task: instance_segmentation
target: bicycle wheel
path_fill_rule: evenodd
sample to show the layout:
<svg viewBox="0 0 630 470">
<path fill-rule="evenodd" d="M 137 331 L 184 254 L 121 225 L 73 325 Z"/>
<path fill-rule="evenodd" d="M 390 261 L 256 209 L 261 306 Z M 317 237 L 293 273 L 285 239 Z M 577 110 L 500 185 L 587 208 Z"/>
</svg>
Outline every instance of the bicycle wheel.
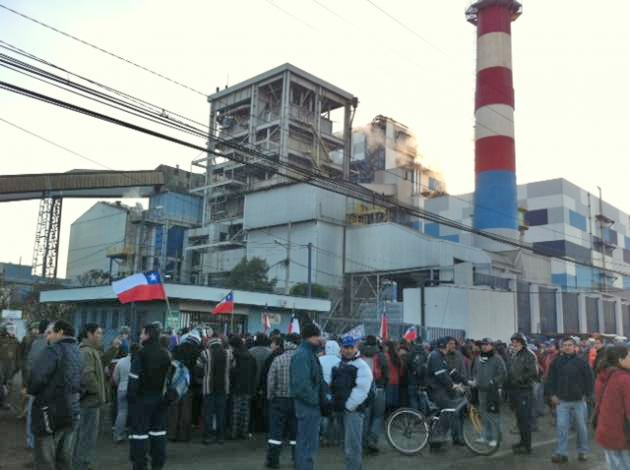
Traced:
<svg viewBox="0 0 630 470">
<path fill-rule="evenodd" d="M 386 424 L 386 433 L 387 439 L 391 446 L 399 452 L 405 455 L 414 455 L 420 452 L 426 445 L 429 439 L 429 426 L 425 419 L 424 415 L 415 409 L 407 408 L 401 408 L 393 412 L 388 418 Z"/>
<path fill-rule="evenodd" d="M 473 405 L 469 405 L 464 416 L 463 427 L 463 436 L 466 446 L 473 452 L 478 455 L 489 456 L 496 452 L 499 448 L 501 441 L 501 434 L 499 429 L 496 441 L 489 441 L 485 439 L 484 424 L 479 408 Z"/>
</svg>

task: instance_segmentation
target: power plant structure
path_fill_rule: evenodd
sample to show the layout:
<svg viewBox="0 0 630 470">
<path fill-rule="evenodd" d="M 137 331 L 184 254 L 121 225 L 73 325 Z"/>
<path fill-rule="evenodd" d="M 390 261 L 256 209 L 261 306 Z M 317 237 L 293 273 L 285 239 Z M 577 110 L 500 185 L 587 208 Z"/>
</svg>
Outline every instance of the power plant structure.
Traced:
<svg viewBox="0 0 630 470">
<path fill-rule="evenodd" d="M 467 20 L 477 27 L 477 66 L 475 108 L 475 163 L 474 228 L 514 239 L 518 238 L 518 218 L 514 129 L 514 96 L 512 66 L 511 23 L 519 17 L 522 11 L 522 5 L 517 0 L 477 0 L 466 11 Z M 504 251 L 506 246 L 479 237 L 476 242 L 480 247 L 494 251 Z"/>
</svg>

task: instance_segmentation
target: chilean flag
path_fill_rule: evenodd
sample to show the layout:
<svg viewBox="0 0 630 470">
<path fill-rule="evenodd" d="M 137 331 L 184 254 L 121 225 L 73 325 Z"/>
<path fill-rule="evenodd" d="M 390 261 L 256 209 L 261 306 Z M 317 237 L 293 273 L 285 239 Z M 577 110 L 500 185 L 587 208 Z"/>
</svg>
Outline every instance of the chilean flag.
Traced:
<svg viewBox="0 0 630 470">
<path fill-rule="evenodd" d="M 263 312 L 263 325 L 265 334 L 269 334 L 268 333 L 271 329 L 271 324 L 269 315 L 265 312 L 264 314 Z"/>
<path fill-rule="evenodd" d="M 406 331 L 403 336 L 403 337 L 407 342 L 411 343 L 415 341 L 418 337 L 418 335 L 416 327 L 411 327 L 406 330 Z"/>
<path fill-rule="evenodd" d="M 299 335 L 301 333 L 299 319 L 294 315 L 292 315 L 291 321 L 290 321 L 288 329 L 288 334 L 297 334 Z"/>
<path fill-rule="evenodd" d="M 389 339 L 388 316 L 384 313 L 383 313 L 381 318 L 380 331 L 380 337 L 381 337 L 383 341 L 388 341 Z"/>
<path fill-rule="evenodd" d="M 234 302 L 234 297 L 233 292 L 229 292 L 215 307 L 211 312 L 213 315 L 222 314 L 233 314 L 235 305 Z"/>
<path fill-rule="evenodd" d="M 112 289 L 119 299 L 120 303 L 124 304 L 132 302 L 136 302 L 156 300 L 166 300 L 166 294 L 159 273 L 155 272 L 150 272 L 146 273 L 140 273 L 129 276 L 117 281 L 112 282 Z"/>
</svg>

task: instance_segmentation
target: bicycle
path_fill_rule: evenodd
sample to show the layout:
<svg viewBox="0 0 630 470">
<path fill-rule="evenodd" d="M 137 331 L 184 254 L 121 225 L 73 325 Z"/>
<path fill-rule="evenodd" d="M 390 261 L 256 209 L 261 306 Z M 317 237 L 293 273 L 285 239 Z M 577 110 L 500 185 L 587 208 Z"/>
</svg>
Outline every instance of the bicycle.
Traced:
<svg viewBox="0 0 630 470">
<path fill-rule="evenodd" d="M 492 443 L 485 440 L 482 416 L 477 406 L 470 402 L 470 390 L 466 390 L 457 408 L 441 410 L 429 400 L 426 391 L 420 392 L 424 402 L 424 412 L 411 408 L 400 408 L 391 413 L 386 422 L 386 437 L 391 446 L 399 452 L 405 455 L 417 455 L 431 442 L 432 446 L 437 447 L 446 441 L 450 425 L 450 413 L 463 414 L 463 437 L 466 447 L 477 455 L 490 456 L 498 450 L 501 442 L 501 432 L 498 433 L 497 441 Z"/>
</svg>

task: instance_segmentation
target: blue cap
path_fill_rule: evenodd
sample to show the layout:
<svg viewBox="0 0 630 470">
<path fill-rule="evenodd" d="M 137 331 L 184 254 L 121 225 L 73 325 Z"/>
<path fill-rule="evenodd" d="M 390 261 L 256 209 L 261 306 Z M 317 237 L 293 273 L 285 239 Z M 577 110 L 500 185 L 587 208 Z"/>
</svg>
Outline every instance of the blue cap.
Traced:
<svg viewBox="0 0 630 470">
<path fill-rule="evenodd" d="M 347 347 L 354 347 L 356 343 L 356 341 L 353 337 L 349 336 L 345 336 L 342 340 L 342 347 L 346 348 Z"/>
</svg>

